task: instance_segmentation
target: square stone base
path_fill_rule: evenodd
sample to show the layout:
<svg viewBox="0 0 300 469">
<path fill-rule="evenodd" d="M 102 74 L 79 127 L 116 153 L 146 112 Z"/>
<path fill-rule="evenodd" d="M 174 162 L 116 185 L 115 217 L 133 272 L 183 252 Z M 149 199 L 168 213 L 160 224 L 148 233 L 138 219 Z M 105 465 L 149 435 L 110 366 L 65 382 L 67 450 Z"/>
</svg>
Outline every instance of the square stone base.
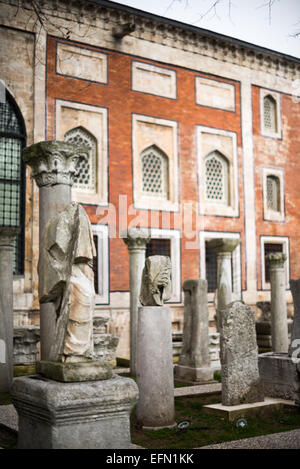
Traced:
<svg viewBox="0 0 300 469">
<path fill-rule="evenodd" d="M 265 398 L 264 402 L 251 403 L 232 406 L 225 406 L 221 404 L 206 405 L 202 407 L 207 412 L 222 416 L 224 418 L 228 421 L 234 421 L 239 418 L 258 415 L 265 415 L 282 409 L 287 406 L 292 408 L 296 407 L 295 406 L 294 402 L 281 399 Z"/>
<path fill-rule="evenodd" d="M 296 365 L 288 355 L 287 353 L 277 353 L 269 352 L 271 353 L 259 354 L 258 361 L 259 371 L 265 394 L 266 395 L 276 398 L 295 400 L 296 396 L 295 392 L 299 378 L 297 372 Z"/>
<path fill-rule="evenodd" d="M 68 363 L 45 361 L 41 361 L 36 363 L 36 372 L 47 378 L 62 382 L 74 382 L 93 381 L 110 379 L 112 376 L 113 363 L 107 362 L 90 361 L 84 362 L 72 362 Z"/>
<path fill-rule="evenodd" d="M 138 398 L 138 391 L 136 383 L 131 379 L 113 375 L 112 379 L 107 380 L 70 383 L 63 383 L 47 379 L 37 375 L 25 377 L 14 378 L 11 390 L 12 400 L 19 417 L 18 448 L 23 449 L 129 449 L 131 444 L 130 431 L 130 413 Z"/>
<path fill-rule="evenodd" d="M 200 368 L 185 366 L 178 364 L 174 368 L 174 372 L 175 380 L 182 381 L 189 383 L 209 383 L 213 382 L 214 378 L 214 370 L 209 367 L 204 367 Z"/>
</svg>

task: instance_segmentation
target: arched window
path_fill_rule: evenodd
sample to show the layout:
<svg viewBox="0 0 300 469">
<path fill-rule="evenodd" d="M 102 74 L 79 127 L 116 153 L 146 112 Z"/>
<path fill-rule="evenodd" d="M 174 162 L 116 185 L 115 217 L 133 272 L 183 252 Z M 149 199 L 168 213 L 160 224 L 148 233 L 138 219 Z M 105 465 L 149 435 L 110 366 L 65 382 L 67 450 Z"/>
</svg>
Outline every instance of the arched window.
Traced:
<svg viewBox="0 0 300 469">
<path fill-rule="evenodd" d="M 141 157 L 142 179 L 142 191 L 145 195 L 150 196 L 158 197 L 168 199 L 169 195 L 168 168 L 168 157 L 160 150 L 156 146 L 152 146 L 142 152 Z"/>
<path fill-rule="evenodd" d="M 277 119 L 276 102 L 274 98 L 270 95 L 266 95 L 268 96 L 265 96 L 263 101 L 264 121 L 264 128 L 272 132 L 277 132 Z"/>
<path fill-rule="evenodd" d="M 267 209 L 279 212 L 280 210 L 280 181 L 278 177 L 277 176 L 269 175 L 271 176 L 267 176 Z"/>
<path fill-rule="evenodd" d="M 211 202 L 224 204 L 229 205 L 228 184 L 228 174 L 229 166 L 226 158 L 221 155 L 218 151 L 214 151 L 206 157 L 205 162 L 205 197 L 207 202 Z"/>
<path fill-rule="evenodd" d="M 80 161 L 78 168 L 78 173 L 74 180 L 73 188 L 76 190 L 85 192 L 90 193 L 96 193 L 96 157 L 97 151 L 96 139 L 86 130 L 82 127 L 78 127 L 68 131 L 65 135 L 64 140 L 69 143 L 76 144 L 80 146 L 85 146 L 89 148 L 89 157 L 88 161 Z"/>
<path fill-rule="evenodd" d="M 26 134 L 24 121 L 20 111 L 15 101 L 7 90 L 5 102 L 0 102 L 0 226 L 16 227 L 20 227 L 20 232 L 15 241 L 14 254 L 14 264 L 13 269 L 14 275 L 23 275 L 24 271 L 24 236 L 25 214 L 25 165 L 22 160 L 21 152 L 26 143 Z"/>
</svg>

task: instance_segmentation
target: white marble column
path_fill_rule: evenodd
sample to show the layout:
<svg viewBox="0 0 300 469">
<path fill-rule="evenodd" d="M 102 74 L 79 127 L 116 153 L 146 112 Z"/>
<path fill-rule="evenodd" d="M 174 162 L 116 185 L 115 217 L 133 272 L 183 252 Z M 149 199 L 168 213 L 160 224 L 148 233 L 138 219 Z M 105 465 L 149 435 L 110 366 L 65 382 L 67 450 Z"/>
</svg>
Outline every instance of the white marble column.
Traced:
<svg viewBox="0 0 300 469">
<path fill-rule="evenodd" d="M 18 233 L 19 229 L 14 227 L 0 227 L 0 392 L 9 392 L 13 377 L 13 262 L 14 240 Z"/>
<path fill-rule="evenodd" d="M 232 282 L 231 259 L 231 255 L 233 250 L 240 244 L 240 240 L 234 239 L 221 238 L 219 239 L 213 239 L 208 242 L 209 247 L 215 251 L 217 255 L 217 284 L 218 288 L 217 293 L 217 319 L 218 317 L 218 311 L 224 309 L 228 304 L 232 302 Z"/>
<path fill-rule="evenodd" d="M 130 258 L 130 372 L 134 377 L 136 374 L 136 356 L 137 338 L 138 316 L 138 307 L 140 306 L 139 297 L 141 285 L 142 273 L 145 262 L 145 255 L 146 245 L 150 239 L 150 231 L 146 229 L 131 228 L 127 232 L 122 234 L 122 238 L 128 247 Z"/>
<path fill-rule="evenodd" d="M 267 262 L 269 262 L 270 270 L 271 298 L 271 325 L 272 347 L 273 352 L 278 353 L 288 353 L 288 341 L 287 308 L 286 305 L 286 274 L 285 267 L 286 255 L 282 253 L 271 253 L 266 256 Z"/>
<path fill-rule="evenodd" d="M 71 188 L 77 169 L 77 165 L 82 158 L 87 158 L 89 149 L 64 142 L 52 141 L 47 141 L 34 144 L 28 147 L 23 150 L 23 161 L 32 168 L 32 176 L 35 180 L 39 188 L 39 241 L 40 245 L 44 228 L 49 220 L 55 215 L 64 209 L 71 201 Z M 56 312 L 53 303 L 40 304 L 41 360 L 49 360 L 51 347 L 54 341 L 55 333 Z"/>
</svg>

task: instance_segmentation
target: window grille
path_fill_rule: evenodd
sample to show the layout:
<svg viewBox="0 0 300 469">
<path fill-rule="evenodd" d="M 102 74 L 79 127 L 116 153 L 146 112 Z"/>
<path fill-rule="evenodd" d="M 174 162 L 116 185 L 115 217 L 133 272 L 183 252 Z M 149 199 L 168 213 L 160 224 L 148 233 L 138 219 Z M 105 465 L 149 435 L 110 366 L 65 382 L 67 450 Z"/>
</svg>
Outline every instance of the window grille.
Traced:
<svg viewBox="0 0 300 469">
<path fill-rule="evenodd" d="M 20 227 L 20 234 L 15 238 L 14 253 L 14 260 L 13 271 L 15 275 L 22 275 L 24 272 L 24 231 L 25 209 L 25 166 L 22 160 L 21 155 L 22 147 L 25 146 L 25 127 L 23 119 L 17 106 L 10 94 L 6 91 L 6 97 L 5 102 L 0 102 L 0 226 L 15 227 Z"/>
<path fill-rule="evenodd" d="M 264 111 L 264 128 L 273 132 L 277 132 L 276 106 L 276 102 L 272 96 L 269 95 L 264 97 L 263 105 Z"/>
<path fill-rule="evenodd" d="M 65 135 L 65 141 L 79 146 L 85 146 L 89 148 L 89 156 L 88 161 L 84 160 L 80 161 L 78 165 L 78 170 L 77 174 L 74 178 L 74 182 L 73 187 L 76 190 L 83 191 L 89 193 L 95 193 L 96 191 L 96 143 L 95 139 L 91 134 L 81 127 L 78 127 L 69 131 Z"/>
<path fill-rule="evenodd" d="M 266 255 L 271 253 L 278 252 L 282 253 L 283 251 L 283 245 L 278 243 L 279 244 L 273 243 L 266 243 L 264 244 L 265 264 L 265 282 L 270 282 L 270 269 L 269 262 L 267 262 L 266 257 Z"/>
<path fill-rule="evenodd" d="M 278 177 L 274 176 L 267 176 L 267 182 L 266 186 L 267 194 L 267 208 L 274 211 L 280 211 L 280 182 Z"/>
<path fill-rule="evenodd" d="M 205 163 L 205 174 L 206 188 L 205 192 L 207 201 L 228 204 L 228 164 L 224 158 L 217 152 L 214 152 L 206 158 Z"/>
<path fill-rule="evenodd" d="M 171 243 L 170 239 L 151 239 L 148 244 L 147 242 L 146 251 L 146 258 L 150 256 L 156 255 L 160 255 L 167 256 L 171 257 Z"/>
<path fill-rule="evenodd" d="M 142 189 L 143 193 L 149 196 L 153 196 L 168 199 L 168 157 L 153 146 L 142 153 L 141 159 L 142 175 Z"/>
</svg>

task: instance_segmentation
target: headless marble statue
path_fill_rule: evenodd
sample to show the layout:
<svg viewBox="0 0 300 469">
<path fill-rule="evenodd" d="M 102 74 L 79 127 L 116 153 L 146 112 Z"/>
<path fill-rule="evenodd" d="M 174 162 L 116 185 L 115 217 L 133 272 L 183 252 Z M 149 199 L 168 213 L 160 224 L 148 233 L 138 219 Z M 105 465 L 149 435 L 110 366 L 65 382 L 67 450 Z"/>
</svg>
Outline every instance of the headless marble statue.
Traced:
<svg viewBox="0 0 300 469">
<path fill-rule="evenodd" d="M 93 258 L 96 254 L 90 223 L 85 211 L 78 203 L 72 203 L 48 222 L 43 233 L 38 267 L 39 279 L 39 297 L 40 303 L 54 302 L 57 316 L 56 329 L 56 337 L 51 352 L 51 361 L 78 362 L 92 359 L 93 351 L 93 321 L 95 297 L 93 265 Z"/>
</svg>

